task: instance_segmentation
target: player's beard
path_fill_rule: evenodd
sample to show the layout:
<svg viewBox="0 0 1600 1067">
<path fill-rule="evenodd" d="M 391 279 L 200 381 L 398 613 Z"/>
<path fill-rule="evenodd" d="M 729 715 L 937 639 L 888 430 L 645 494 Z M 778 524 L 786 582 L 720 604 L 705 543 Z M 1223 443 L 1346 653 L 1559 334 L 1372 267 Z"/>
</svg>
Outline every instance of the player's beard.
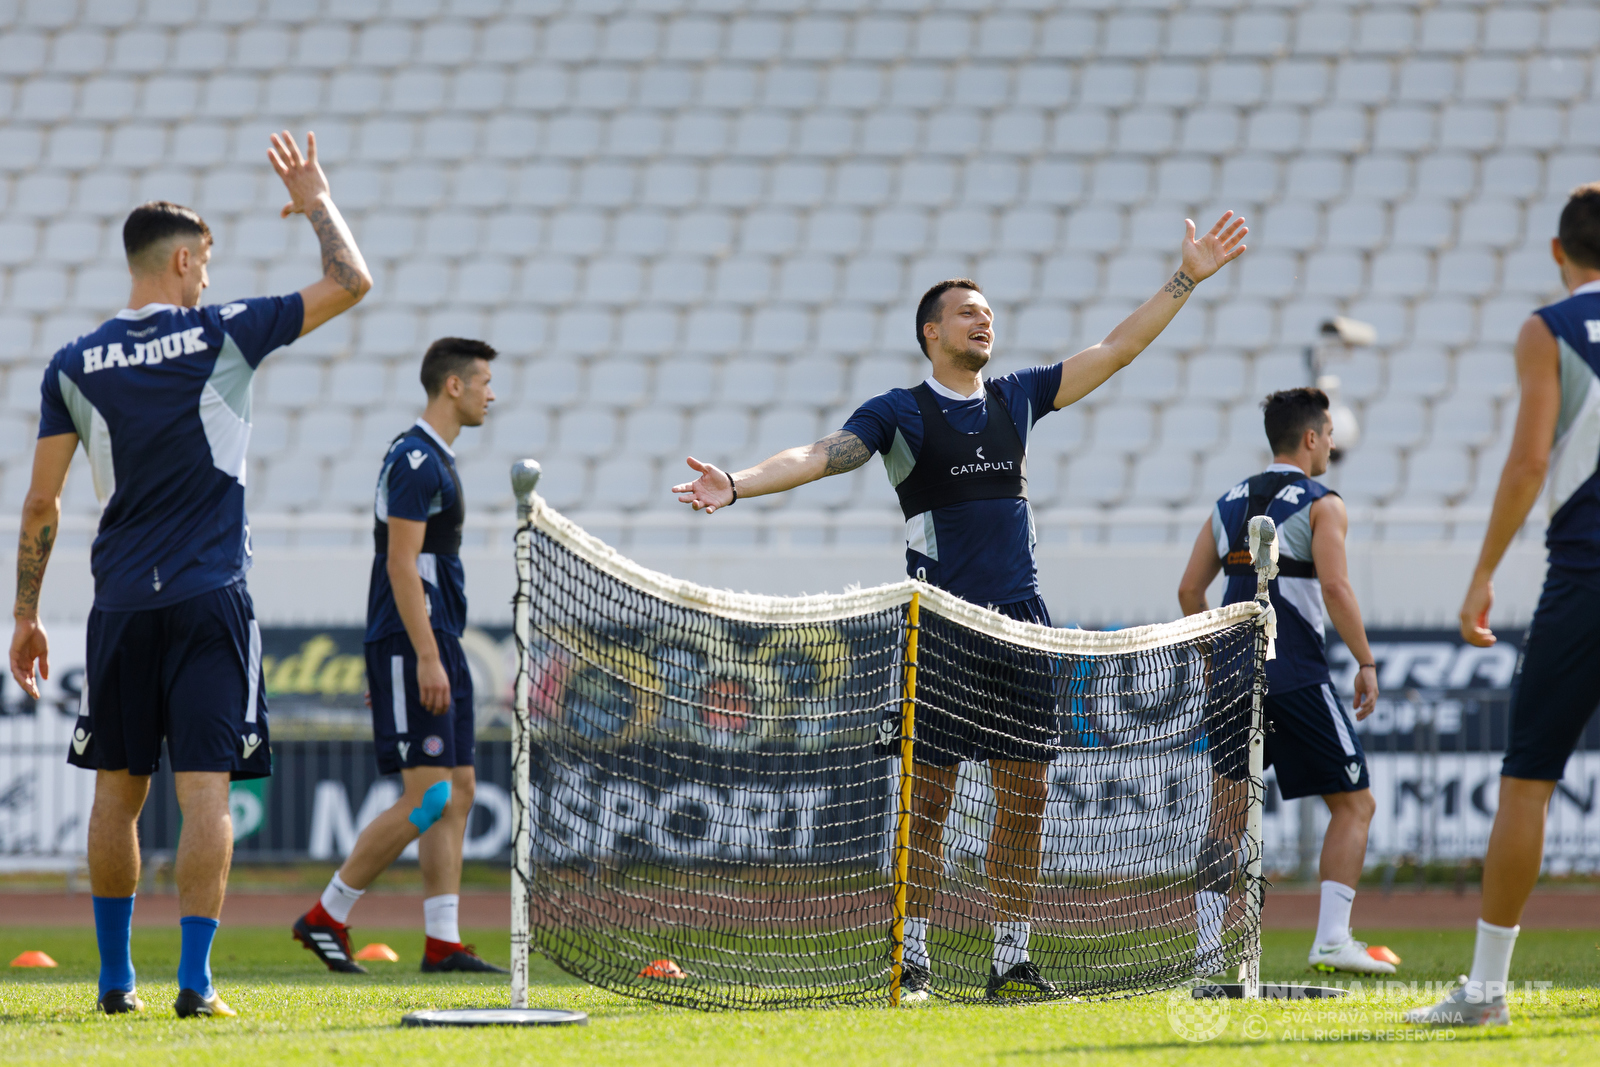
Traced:
<svg viewBox="0 0 1600 1067">
<path fill-rule="evenodd" d="M 962 349 L 945 349 L 955 367 L 964 371 L 977 372 L 982 370 L 991 359 L 991 353 L 975 346 Z"/>
</svg>

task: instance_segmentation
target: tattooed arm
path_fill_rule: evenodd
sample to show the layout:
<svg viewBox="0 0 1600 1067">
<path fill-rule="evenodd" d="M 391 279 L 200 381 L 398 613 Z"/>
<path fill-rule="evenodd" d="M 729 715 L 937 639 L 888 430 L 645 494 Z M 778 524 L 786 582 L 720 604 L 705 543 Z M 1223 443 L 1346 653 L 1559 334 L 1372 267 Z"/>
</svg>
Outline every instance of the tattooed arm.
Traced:
<svg viewBox="0 0 1600 1067">
<path fill-rule="evenodd" d="M 675 486 L 672 490 L 681 502 L 690 504 L 697 511 L 704 509 L 708 514 L 732 503 L 735 484 L 740 499 L 782 492 L 824 477 L 857 469 L 871 458 L 871 450 L 854 434 L 840 429 L 814 444 L 785 450 L 754 466 L 730 475 L 711 464 L 688 457 L 687 464 L 701 474 L 696 480 Z"/>
<path fill-rule="evenodd" d="M 1183 243 L 1181 266 L 1160 290 L 1124 320 L 1099 343 L 1062 362 L 1062 377 L 1055 403 L 1057 410 L 1086 396 L 1127 365 L 1161 333 L 1185 303 L 1197 284 L 1246 251 L 1242 241 L 1248 230 L 1231 211 L 1224 214 L 1209 232 L 1197 240 L 1193 223 L 1186 219 L 1187 235 Z"/>
<path fill-rule="evenodd" d="M 48 638 L 38 618 L 40 592 L 45 571 L 59 528 L 61 495 L 78 438 L 76 434 L 68 433 L 40 438 L 36 445 L 31 484 L 23 506 L 18 552 L 16 592 L 14 610 L 15 626 L 11 651 L 11 674 L 19 685 L 35 699 L 39 696 L 35 674 L 36 661 L 40 677 L 49 677 Z"/>
<path fill-rule="evenodd" d="M 308 134 L 307 150 L 303 157 L 291 134 L 285 132 L 273 135 L 268 157 L 288 190 L 292 200 L 281 209 L 282 218 L 297 213 L 305 215 L 316 233 L 320 244 L 323 278 L 300 291 L 304 307 L 302 336 L 355 305 L 372 286 L 372 279 L 350 231 L 332 199 L 327 180 L 318 163 L 315 134 Z"/>
</svg>

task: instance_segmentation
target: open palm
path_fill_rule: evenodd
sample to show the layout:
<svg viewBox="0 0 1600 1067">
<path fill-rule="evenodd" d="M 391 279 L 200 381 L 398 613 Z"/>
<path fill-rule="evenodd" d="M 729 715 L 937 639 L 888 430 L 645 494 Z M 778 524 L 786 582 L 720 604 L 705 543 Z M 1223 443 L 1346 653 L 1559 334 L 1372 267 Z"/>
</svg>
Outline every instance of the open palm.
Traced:
<svg viewBox="0 0 1600 1067">
<path fill-rule="evenodd" d="M 1182 269 L 1197 283 L 1214 274 L 1223 266 L 1240 256 L 1247 249 L 1242 240 L 1248 232 L 1243 216 L 1236 218 L 1231 210 L 1224 213 L 1207 234 L 1197 240 L 1195 226 L 1192 220 L 1185 219 L 1187 231 L 1182 248 Z"/>
</svg>

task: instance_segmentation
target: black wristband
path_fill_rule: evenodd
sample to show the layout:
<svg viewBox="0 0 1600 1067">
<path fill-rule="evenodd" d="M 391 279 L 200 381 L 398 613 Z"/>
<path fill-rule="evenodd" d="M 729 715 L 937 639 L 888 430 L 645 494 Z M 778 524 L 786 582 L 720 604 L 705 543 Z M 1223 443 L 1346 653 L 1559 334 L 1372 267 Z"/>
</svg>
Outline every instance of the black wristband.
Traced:
<svg viewBox="0 0 1600 1067">
<path fill-rule="evenodd" d="M 1358 670 L 1370 668 L 1375 670 L 1377 664 L 1373 663 L 1363 663 L 1358 665 Z"/>
<path fill-rule="evenodd" d="M 737 487 L 731 474 L 727 474 L 730 484 L 730 488 L 732 492 L 732 499 L 729 504 L 724 506 L 731 506 L 738 501 Z"/>
</svg>

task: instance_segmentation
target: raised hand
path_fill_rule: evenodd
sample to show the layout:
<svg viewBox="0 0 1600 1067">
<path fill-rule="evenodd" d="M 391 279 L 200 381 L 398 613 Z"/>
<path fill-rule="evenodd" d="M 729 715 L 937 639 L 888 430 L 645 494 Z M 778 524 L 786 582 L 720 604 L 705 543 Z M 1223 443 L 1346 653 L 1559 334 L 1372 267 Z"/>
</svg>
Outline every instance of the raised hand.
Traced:
<svg viewBox="0 0 1600 1067">
<path fill-rule="evenodd" d="M 308 205 L 320 197 L 328 196 L 330 192 L 328 181 L 318 162 L 315 133 L 308 133 L 306 154 L 302 155 L 296 141 L 288 131 L 272 135 L 268 158 L 275 170 L 283 181 L 291 197 L 290 202 L 281 209 L 281 217 L 305 213 Z"/>
<path fill-rule="evenodd" d="M 700 476 L 693 481 L 674 486 L 671 491 L 678 495 L 678 501 L 690 504 L 695 511 L 703 510 L 708 514 L 733 502 L 733 483 L 728 474 L 711 464 L 703 463 L 691 456 L 685 461 L 694 470 L 700 472 Z"/>
<path fill-rule="evenodd" d="M 1207 234 L 1197 240 L 1195 226 L 1192 220 L 1185 219 L 1187 233 L 1182 246 L 1182 271 L 1196 284 L 1214 274 L 1223 266 L 1240 256 L 1247 249 L 1242 240 L 1248 232 L 1243 216 L 1236 218 L 1231 210 L 1224 213 Z"/>
</svg>

